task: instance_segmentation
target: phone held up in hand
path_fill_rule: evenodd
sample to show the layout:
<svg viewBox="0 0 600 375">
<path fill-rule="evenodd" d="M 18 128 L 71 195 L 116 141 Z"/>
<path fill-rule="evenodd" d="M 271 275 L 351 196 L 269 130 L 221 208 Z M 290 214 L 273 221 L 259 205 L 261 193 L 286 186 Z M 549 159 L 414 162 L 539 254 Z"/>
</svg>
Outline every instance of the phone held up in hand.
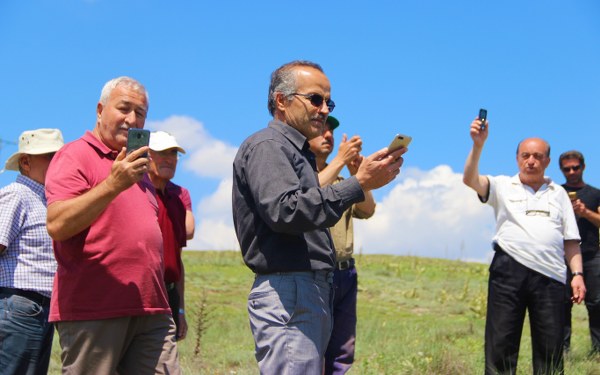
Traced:
<svg viewBox="0 0 600 375">
<path fill-rule="evenodd" d="M 388 147 L 388 153 L 390 153 L 402 147 L 407 147 L 410 143 L 412 141 L 412 137 L 405 135 L 401 134 L 397 134 L 392 141 Z"/>
<path fill-rule="evenodd" d="M 135 150 L 145 146 L 149 145 L 150 134 L 149 130 L 134 128 L 129 128 L 128 131 L 127 144 L 126 149 L 128 154 Z M 146 158 L 149 156 L 145 153 L 141 156 Z"/>
<path fill-rule="evenodd" d="M 481 127 L 481 131 L 485 130 L 486 124 L 485 124 L 487 117 L 487 110 L 482 108 L 479 111 L 478 119 L 482 122 Z"/>
</svg>

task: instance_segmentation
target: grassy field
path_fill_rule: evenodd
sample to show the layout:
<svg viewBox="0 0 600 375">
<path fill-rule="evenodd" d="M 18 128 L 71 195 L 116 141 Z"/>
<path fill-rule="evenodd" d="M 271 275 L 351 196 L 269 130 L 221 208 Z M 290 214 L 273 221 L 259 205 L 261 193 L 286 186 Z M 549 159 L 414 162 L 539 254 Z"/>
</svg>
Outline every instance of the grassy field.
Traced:
<svg viewBox="0 0 600 375">
<path fill-rule="evenodd" d="M 355 374 L 454 374 L 466 375 L 483 373 L 483 343 L 486 303 L 487 265 L 437 259 L 399 256 L 359 255 L 357 262 L 359 273 L 358 331 L 357 336 L 356 361 L 351 372 Z M 246 300 L 254 275 L 244 266 L 239 252 L 187 252 L 183 254 L 186 267 L 186 313 L 190 331 L 187 338 L 179 346 L 181 364 L 186 374 L 257 374 L 258 370 L 253 355 L 253 342 L 247 319 Z M 572 351 L 566 362 L 566 374 L 600 375 L 600 358 L 587 358 L 590 346 L 586 308 L 582 305 L 573 309 L 573 332 Z M 531 374 L 531 347 L 527 322 L 522 341 L 518 374 Z M 50 374 L 60 374 L 59 345 L 55 336 Z"/>
</svg>

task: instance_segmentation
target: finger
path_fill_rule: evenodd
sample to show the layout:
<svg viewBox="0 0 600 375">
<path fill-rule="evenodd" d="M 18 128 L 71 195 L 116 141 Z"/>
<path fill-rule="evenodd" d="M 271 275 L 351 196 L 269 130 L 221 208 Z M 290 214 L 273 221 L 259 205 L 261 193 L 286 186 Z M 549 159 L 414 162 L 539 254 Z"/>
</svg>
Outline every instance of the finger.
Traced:
<svg viewBox="0 0 600 375">
<path fill-rule="evenodd" d="M 367 157 L 367 159 L 377 160 L 381 160 L 388 155 L 388 151 L 387 147 L 384 148 L 379 150 Z"/>
<path fill-rule="evenodd" d="M 132 151 L 128 156 L 127 154 L 129 162 L 130 161 L 133 161 L 138 159 L 144 156 L 144 154 L 148 154 L 149 147 L 148 146 L 144 146 Z"/>
<path fill-rule="evenodd" d="M 119 161 L 123 160 L 126 156 L 126 148 L 124 147 L 122 147 L 120 152 L 118 154 L 115 160 L 118 161 Z"/>
<path fill-rule="evenodd" d="M 406 147 L 402 147 L 399 149 L 395 150 L 388 155 L 394 160 L 396 160 L 399 158 L 408 151 L 408 148 Z"/>
</svg>

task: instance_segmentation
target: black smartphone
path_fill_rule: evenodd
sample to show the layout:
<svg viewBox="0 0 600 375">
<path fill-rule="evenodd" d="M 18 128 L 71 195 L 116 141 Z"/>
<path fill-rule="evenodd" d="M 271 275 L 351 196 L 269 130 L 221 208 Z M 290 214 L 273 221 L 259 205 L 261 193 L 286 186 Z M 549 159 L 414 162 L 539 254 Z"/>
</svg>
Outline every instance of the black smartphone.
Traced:
<svg viewBox="0 0 600 375">
<path fill-rule="evenodd" d="M 478 117 L 482 122 L 481 129 L 482 131 L 485 130 L 485 122 L 487 118 L 487 110 L 482 108 L 482 109 L 479 110 L 479 114 Z"/>
<path fill-rule="evenodd" d="M 150 132 L 149 130 L 134 128 L 129 128 L 128 130 L 127 145 L 126 150 L 127 148 L 127 155 L 131 152 L 144 146 L 148 146 L 150 138 Z M 145 153 L 141 156 L 146 158 L 149 156 Z"/>
</svg>

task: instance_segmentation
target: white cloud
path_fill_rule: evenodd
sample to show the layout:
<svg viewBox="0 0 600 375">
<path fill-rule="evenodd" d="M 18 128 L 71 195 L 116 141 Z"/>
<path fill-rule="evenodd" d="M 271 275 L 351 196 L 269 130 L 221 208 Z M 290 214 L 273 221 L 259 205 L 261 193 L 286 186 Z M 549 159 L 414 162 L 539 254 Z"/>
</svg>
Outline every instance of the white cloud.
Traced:
<svg viewBox="0 0 600 375">
<path fill-rule="evenodd" d="M 152 130 L 162 130 L 171 133 L 176 137 L 177 141 L 187 152 L 180 162 L 184 169 L 192 172 L 200 177 L 217 178 L 229 178 L 232 174 L 232 165 L 237 148 L 214 138 L 207 132 L 202 123 L 190 117 L 173 115 L 162 121 L 148 121 L 148 128 Z"/>
<path fill-rule="evenodd" d="M 355 220 L 355 234 L 356 250 L 365 253 L 383 253 L 468 260 L 473 261 L 489 261 L 491 252 L 490 243 L 494 228 L 494 221 L 491 208 L 480 203 L 475 194 L 462 183 L 462 175 L 454 172 L 447 166 L 439 166 L 429 171 L 422 171 L 414 168 L 403 171 L 404 177 L 396 182 L 391 191 L 378 202 L 375 215 L 370 220 Z M 231 215 L 231 179 L 225 179 L 220 185 L 215 193 L 201 201 L 196 208 L 198 224 L 195 239 L 188 244 L 188 249 L 224 250 L 239 249 L 234 230 Z"/>
<path fill-rule="evenodd" d="M 187 249 L 218 250 L 230 250 L 239 248 L 233 225 L 231 202 L 232 179 L 230 178 L 222 181 L 215 192 L 211 195 L 201 200 L 194 209 L 197 224 L 194 237 L 195 238 L 188 242 Z"/>
<path fill-rule="evenodd" d="M 492 210 L 489 206 L 480 203 L 475 193 L 462 183 L 462 174 L 452 171 L 449 166 L 441 165 L 428 171 L 411 168 L 404 169 L 385 196 L 375 195 L 378 199 L 375 216 L 368 220 L 355 220 L 355 252 L 382 253 L 481 261 L 490 261 L 492 252 L 490 246 L 495 225 Z M 216 179 L 221 182 L 212 194 L 202 197 L 194 209 L 197 225 L 194 239 L 188 242 L 187 249 L 216 250 L 240 249 L 233 226 L 231 204 L 232 164 L 237 148 L 213 138 L 206 130 L 201 122 L 187 116 L 172 116 L 162 121 L 149 122 L 147 127 L 153 130 L 163 130 L 174 134 L 180 144 L 188 153 L 182 161 L 184 169 L 202 178 Z"/>
<path fill-rule="evenodd" d="M 462 174 L 453 172 L 449 166 L 441 165 L 429 171 L 423 171 L 413 168 L 403 169 L 402 176 L 387 196 L 378 202 L 375 215 L 370 220 L 355 220 L 355 251 L 366 253 L 383 253 L 470 260 L 488 261 L 491 248 L 491 241 L 495 224 L 491 207 L 480 203 L 475 192 L 462 184 Z"/>
</svg>

